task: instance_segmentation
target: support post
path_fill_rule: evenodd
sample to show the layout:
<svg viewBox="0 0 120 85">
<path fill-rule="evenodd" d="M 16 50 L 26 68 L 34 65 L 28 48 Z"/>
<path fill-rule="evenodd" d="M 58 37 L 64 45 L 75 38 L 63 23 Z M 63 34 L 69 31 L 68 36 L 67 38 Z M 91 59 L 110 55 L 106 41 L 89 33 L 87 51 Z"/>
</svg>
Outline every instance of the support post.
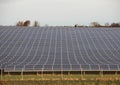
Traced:
<svg viewBox="0 0 120 85">
<path fill-rule="evenodd" d="M 10 76 L 10 72 L 8 70 L 8 76 Z"/>
<path fill-rule="evenodd" d="M 81 68 L 81 79 L 83 79 L 82 70 Z"/>
<path fill-rule="evenodd" d="M 61 77 L 63 81 L 63 71 L 61 69 Z"/>
<path fill-rule="evenodd" d="M 22 81 L 23 79 L 23 68 L 21 73 Z"/>
<path fill-rule="evenodd" d="M 103 70 L 101 70 L 100 73 L 101 77 L 103 77 Z"/>
<path fill-rule="evenodd" d="M 85 76 L 85 72 L 84 70 L 84 74 Z"/>
<path fill-rule="evenodd" d="M 115 75 L 117 75 L 118 74 L 116 70 Z"/>
<path fill-rule="evenodd" d="M 70 72 L 68 72 L 68 75 L 71 79 L 71 75 Z"/>
<path fill-rule="evenodd" d="M 54 71 L 52 71 L 52 75 L 54 76 Z"/>
<path fill-rule="evenodd" d="M 43 68 L 42 70 L 42 81 L 43 79 Z"/>
<path fill-rule="evenodd" d="M 38 70 L 37 72 L 37 77 L 38 75 Z"/>
</svg>

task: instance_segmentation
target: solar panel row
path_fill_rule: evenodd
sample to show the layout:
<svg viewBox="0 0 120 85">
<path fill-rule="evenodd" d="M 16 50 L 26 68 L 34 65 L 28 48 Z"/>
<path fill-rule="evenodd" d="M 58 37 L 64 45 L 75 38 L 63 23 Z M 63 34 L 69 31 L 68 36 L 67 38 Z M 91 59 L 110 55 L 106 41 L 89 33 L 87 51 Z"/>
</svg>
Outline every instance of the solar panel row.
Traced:
<svg viewBox="0 0 120 85">
<path fill-rule="evenodd" d="M 88 65 L 20 65 L 16 66 L 14 65 L 5 67 L 5 69 L 3 70 L 8 71 L 23 71 L 21 70 L 28 71 L 119 71 L 120 69 L 120 65 L 112 65 L 114 64 L 110 65 L 109 64 L 107 65 L 98 65 L 100 64 L 96 65 L 98 64 L 92 64 L 94 65 L 90 64 Z"/>
<path fill-rule="evenodd" d="M 37 70 L 52 70 L 50 71 L 57 70 L 107 70 L 120 70 L 119 68 L 120 64 L 120 29 L 116 28 L 99 28 L 101 29 L 93 28 L 75 28 L 55 27 L 44 27 L 36 28 L 32 27 L 28 28 L 22 27 L 0 27 L 0 64 L 6 71 L 10 70 L 12 71 L 23 70 L 21 69 L 28 70 L 32 70 L 30 71 Z"/>
</svg>

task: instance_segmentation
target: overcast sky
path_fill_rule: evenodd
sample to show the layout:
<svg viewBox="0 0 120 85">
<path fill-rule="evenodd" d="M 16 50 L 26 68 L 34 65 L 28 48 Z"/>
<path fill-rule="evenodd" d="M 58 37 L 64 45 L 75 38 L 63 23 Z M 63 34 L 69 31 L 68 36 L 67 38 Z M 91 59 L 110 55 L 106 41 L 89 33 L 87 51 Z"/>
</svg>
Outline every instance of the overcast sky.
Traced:
<svg viewBox="0 0 120 85">
<path fill-rule="evenodd" d="M 102 24 L 108 22 L 120 22 L 120 0 L 0 0 L 0 25 L 15 25 L 16 22 L 19 21 L 31 20 L 31 24 L 32 23 L 36 20 L 40 22 L 41 25 L 47 24 L 56 26 L 57 25 L 71 25 L 78 24 L 83 25 L 81 24 L 88 25 L 89 25 L 90 22 L 97 21 Z"/>
</svg>

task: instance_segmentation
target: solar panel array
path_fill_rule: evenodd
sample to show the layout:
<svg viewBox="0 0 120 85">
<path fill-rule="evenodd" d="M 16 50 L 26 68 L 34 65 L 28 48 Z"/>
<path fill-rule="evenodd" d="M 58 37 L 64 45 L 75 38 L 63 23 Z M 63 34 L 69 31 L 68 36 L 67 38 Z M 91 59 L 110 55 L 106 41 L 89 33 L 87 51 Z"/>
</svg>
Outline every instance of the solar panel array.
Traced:
<svg viewBox="0 0 120 85">
<path fill-rule="evenodd" d="M 120 70 L 120 29 L 116 28 L 75 28 L 55 27 L 42 27 L 38 28 L 30 27 L 2 27 L 1 25 L 0 30 L 0 68 L 2 68 L 6 71 L 22 71 L 20 70 L 29 71 L 79 71 L 83 70 L 90 71 L 97 71 L 104 70 L 102 71 Z"/>
</svg>

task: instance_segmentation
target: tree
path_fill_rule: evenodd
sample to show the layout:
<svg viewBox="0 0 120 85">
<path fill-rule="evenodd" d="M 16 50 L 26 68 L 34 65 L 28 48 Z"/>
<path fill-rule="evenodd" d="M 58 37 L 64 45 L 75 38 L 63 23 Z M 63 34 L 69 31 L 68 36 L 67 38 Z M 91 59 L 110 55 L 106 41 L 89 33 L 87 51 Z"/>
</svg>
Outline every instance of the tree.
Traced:
<svg viewBox="0 0 120 85">
<path fill-rule="evenodd" d="M 38 22 L 39 21 L 35 21 L 34 23 L 34 27 L 39 27 L 40 26 Z"/>
<path fill-rule="evenodd" d="M 78 27 L 78 24 L 75 24 L 74 27 Z"/>
<path fill-rule="evenodd" d="M 105 27 L 109 27 L 110 26 L 109 23 L 105 23 L 104 25 Z"/>
<path fill-rule="evenodd" d="M 45 27 L 48 27 L 50 25 L 46 24 L 45 23 Z"/>
<path fill-rule="evenodd" d="M 120 27 L 120 23 L 113 23 L 112 22 L 111 27 Z"/>
<path fill-rule="evenodd" d="M 23 24 L 23 21 L 18 21 L 20 22 L 17 22 L 16 26 L 23 26 L 24 22 Z"/>
<path fill-rule="evenodd" d="M 29 26 L 30 25 L 30 21 L 28 20 L 25 21 L 23 26 Z"/>
<path fill-rule="evenodd" d="M 101 25 L 97 22 L 93 22 L 92 21 L 91 26 L 96 27 L 100 27 Z"/>
</svg>

